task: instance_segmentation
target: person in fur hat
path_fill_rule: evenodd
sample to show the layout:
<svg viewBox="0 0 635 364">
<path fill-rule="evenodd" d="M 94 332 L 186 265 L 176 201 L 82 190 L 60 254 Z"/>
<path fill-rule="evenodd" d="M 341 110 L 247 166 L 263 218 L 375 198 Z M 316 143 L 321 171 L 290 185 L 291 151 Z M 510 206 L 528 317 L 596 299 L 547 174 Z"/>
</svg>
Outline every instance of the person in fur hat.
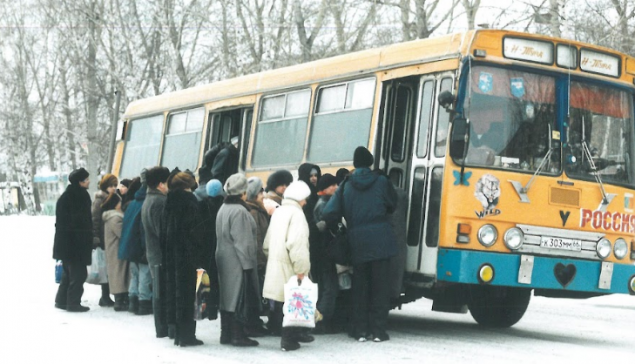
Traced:
<svg viewBox="0 0 635 364">
<path fill-rule="evenodd" d="M 165 208 L 165 220 L 166 228 L 165 245 L 162 256 L 163 262 L 166 272 L 166 292 L 167 322 L 175 325 L 175 333 L 174 344 L 181 347 L 203 345 L 202 341 L 196 338 L 196 321 L 194 321 L 194 304 L 196 288 L 197 269 L 202 267 L 204 263 L 201 258 L 202 242 L 198 241 L 195 231 L 195 227 L 198 223 L 198 202 L 192 191 L 197 184 L 191 174 L 184 172 L 178 172 L 169 179 L 168 187 L 169 191 L 167 197 Z"/>
<path fill-rule="evenodd" d="M 365 147 L 361 146 L 354 151 L 354 164 L 355 170 L 342 184 L 324 208 L 323 219 L 332 226 L 336 225 L 344 216 L 346 222 L 354 273 L 352 282 L 354 311 L 352 336 L 361 343 L 369 338 L 376 342 L 390 340 L 386 330 L 388 313 L 390 308 L 390 259 L 398 253 L 395 234 L 391 225 L 389 216 L 397 207 L 397 194 L 390 180 L 382 173 L 375 172 L 370 169 L 374 162 L 373 155 Z"/>
<path fill-rule="evenodd" d="M 112 174 L 105 174 L 99 182 L 99 191 L 95 192 L 92 208 L 92 216 L 94 237 L 93 242 L 93 248 L 99 247 L 105 250 L 104 229 L 104 225 L 101 206 L 109 195 L 110 194 L 115 192 L 118 185 L 118 178 Z M 114 302 L 110 297 L 109 283 L 101 284 L 102 294 L 99 302 L 99 306 L 106 307 L 110 307 L 114 306 Z"/>
<path fill-rule="evenodd" d="M 68 177 L 70 183 L 56 203 L 56 213 L 55 232 L 53 252 L 53 258 L 62 261 L 63 269 L 62 278 L 55 299 L 55 307 L 70 312 L 87 312 L 89 308 L 80 304 L 84 290 L 83 285 L 88 275 L 87 266 L 91 264 L 91 253 L 93 241 L 93 234 L 91 214 L 91 198 L 87 190 L 90 184 L 89 173 L 82 167 L 71 172 Z"/>
<path fill-rule="evenodd" d="M 288 282 L 295 274 L 300 281 L 309 274 L 311 267 L 309 248 L 309 228 L 302 209 L 311 193 L 310 189 L 304 181 L 297 181 L 290 184 L 284 193 L 284 200 L 271 219 L 270 225 L 266 235 L 263 248 L 268 257 L 263 294 L 265 298 L 274 301 L 274 306 L 270 314 L 268 328 L 272 331 L 281 330 L 281 348 L 284 352 L 300 349 L 300 342 L 305 343 L 311 342 L 315 339 L 303 329 L 286 327 L 282 328 L 284 293 L 284 284 Z"/>
<path fill-rule="evenodd" d="M 281 204 L 285 190 L 293 181 L 293 175 L 287 170 L 277 170 L 269 176 L 267 180 L 266 191 L 267 192 L 263 200 L 263 204 L 270 216 L 272 215 Z"/>
</svg>

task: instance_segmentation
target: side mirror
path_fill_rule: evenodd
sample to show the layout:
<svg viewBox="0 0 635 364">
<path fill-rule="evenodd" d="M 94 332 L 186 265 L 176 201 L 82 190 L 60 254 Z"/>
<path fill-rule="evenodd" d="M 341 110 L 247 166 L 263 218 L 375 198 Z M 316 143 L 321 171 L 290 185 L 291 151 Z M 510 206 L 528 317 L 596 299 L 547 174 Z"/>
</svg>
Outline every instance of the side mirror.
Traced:
<svg viewBox="0 0 635 364">
<path fill-rule="evenodd" d="M 454 96 L 451 92 L 446 90 L 446 91 L 441 92 L 438 97 L 438 102 L 440 106 L 441 106 L 448 111 L 452 110 L 452 106 L 455 100 Z"/>
<path fill-rule="evenodd" d="M 467 146 L 469 142 L 470 134 L 470 125 L 469 121 L 465 118 L 461 116 L 456 116 L 452 123 L 452 129 L 450 139 L 450 155 L 453 159 L 458 160 L 464 159 Z"/>
</svg>

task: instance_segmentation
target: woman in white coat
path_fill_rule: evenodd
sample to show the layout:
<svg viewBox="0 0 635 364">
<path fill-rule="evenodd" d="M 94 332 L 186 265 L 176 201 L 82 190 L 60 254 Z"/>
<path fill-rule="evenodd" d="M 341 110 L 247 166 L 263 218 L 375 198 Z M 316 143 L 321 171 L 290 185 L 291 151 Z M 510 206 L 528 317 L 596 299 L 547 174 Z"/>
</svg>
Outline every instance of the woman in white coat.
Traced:
<svg viewBox="0 0 635 364">
<path fill-rule="evenodd" d="M 284 285 L 292 276 L 296 275 L 300 281 L 310 272 L 309 235 L 309 228 L 302 208 L 306 203 L 306 198 L 310 197 L 311 191 L 307 184 L 301 181 L 290 183 L 284 193 L 284 199 L 281 205 L 272 216 L 263 247 L 264 253 L 268 256 L 263 293 L 264 297 L 274 301 L 274 307 L 269 316 L 268 329 L 274 333 L 281 331 L 281 350 L 286 351 L 295 350 L 300 347 L 300 342 L 310 342 L 315 339 L 303 329 L 289 328 L 281 328 L 283 314 L 282 310 L 284 299 Z"/>
</svg>

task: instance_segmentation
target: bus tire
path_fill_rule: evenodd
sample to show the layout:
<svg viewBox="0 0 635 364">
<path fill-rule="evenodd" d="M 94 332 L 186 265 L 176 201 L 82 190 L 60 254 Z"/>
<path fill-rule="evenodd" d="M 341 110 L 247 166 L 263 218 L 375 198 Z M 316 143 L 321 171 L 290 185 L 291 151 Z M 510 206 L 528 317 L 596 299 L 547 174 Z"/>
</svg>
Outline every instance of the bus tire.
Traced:
<svg viewBox="0 0 635 364">
<path fill-rule="evenodd" d="M 523 316 L 529 304 L 531 294 L 531 290 L 526 288 L 504 287 L 478 285 L 469 287 L 469 296 L 468 307 L 472 316 L 478 324 L 488 327 L 499 328 L 505 328 L 510 327 L 518 322 Z"/>
</svg>

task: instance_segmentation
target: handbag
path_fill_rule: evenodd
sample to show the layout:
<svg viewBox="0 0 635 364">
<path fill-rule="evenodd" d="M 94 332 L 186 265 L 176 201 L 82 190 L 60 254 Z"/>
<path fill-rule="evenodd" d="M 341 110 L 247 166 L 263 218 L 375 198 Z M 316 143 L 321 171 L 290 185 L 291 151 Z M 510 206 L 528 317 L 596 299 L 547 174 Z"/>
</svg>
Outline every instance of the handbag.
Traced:
<svg viewBox="0 0 635 364">
<path fill-rule="evenodd" d="M 295 327 L 314 328 L 316 320 L 316 304 L 318 297 L 318 285 L 312 282 L 306 275 L 300 283 L 294 274 L 284 286 L 284 294 L 283 315 L 284 313 L 282 327 Z"/>
<path fill-rule="evenodd" d="M 252 278 L 253 270 L 249 269 L 250 270 L 243 270 L 243 277 L 237 304 L 235 311 L 235 319 L 242 324 L 245 325 L 252 322 L 259 317 L 261 309 L 260 304 L 260 300 L 255 293 L 255 283 Z"/>
<path fill-rule="evenodd" d="M 55 266 L 55 282 L 59 284 L 61 282 L 63 271 L 63 264 L 61 260 L 57 260 Z"/>
<path fill-rule="evenodd" d="M 199 268 L 197 271 L 197 277 L 195 294 L 194 307 L 194 314 L 193 316 L 194 320 L 201 320 L 208 316 L 210 307 L 208 305 L 210 298 L 210 282 L 209 277 L 207 273 L 204 269 Z"/>
<path fill-rule="evenodd" d="M 98 247 L 93 250 L 92 255 L 92 259 L 91 264 L 88 268 L 88 274 L 85 282 L 91 284 L 98 285 L 108 283 L 107 270 L 107 266 L 104 249 Z"/>
<path fill-rule="evenodd" d="M 327 253 L 333 262 L 340 265 L 351 265 L 352 260 L 351 255 L 351 249 L 346 226 L 341 222 L 340 222 L 335 233 L 334 232 L 332 239 L 329 240 L 326 247 Z M 344 190 L 347 180 L 345 179 L 342 183 L 338 193 L 340 193 L 340 215 L 344 217 Z"/>
</svg>

